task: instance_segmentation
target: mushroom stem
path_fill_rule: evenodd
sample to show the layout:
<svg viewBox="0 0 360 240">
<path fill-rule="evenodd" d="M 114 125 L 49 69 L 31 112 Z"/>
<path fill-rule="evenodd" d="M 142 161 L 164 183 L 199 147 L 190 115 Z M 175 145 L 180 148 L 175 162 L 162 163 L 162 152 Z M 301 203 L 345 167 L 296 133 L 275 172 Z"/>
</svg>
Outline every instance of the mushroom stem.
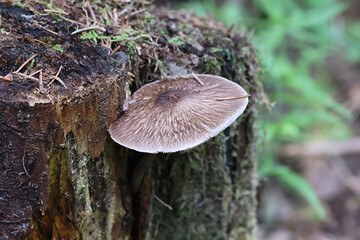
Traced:
<svg viewBox="0 0 360 240">
<path fill-rule="evenodd" d="M 230 100 L 238 99 L 250 97 L 252 95 L 243 95 L 239 96 L 231 97 L 222 98 L 218 98 L 216 99 L 217 101 Z"/>
<path fill-rule="evenodd" d="M 140 160 L 137 164 L 135 168 L 132 173 L 130 185 L 132 194 L 137 194 L 140 190 L 140 186 L 141 188 L 142 181 L 146 173 L 147 172 L 156 156 L 156 154 L 145 154 Z"/>
</svg>

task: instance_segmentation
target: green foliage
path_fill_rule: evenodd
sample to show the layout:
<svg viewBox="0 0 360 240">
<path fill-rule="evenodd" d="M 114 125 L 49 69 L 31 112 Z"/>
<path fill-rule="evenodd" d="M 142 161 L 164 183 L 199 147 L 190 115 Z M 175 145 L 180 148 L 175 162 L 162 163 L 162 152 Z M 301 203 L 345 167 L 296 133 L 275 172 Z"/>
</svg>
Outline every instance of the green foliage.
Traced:
<svg viewBox="0 0 360 240">
<path fill-rule="evenodd" d="M 27 4 L 28 3 L 21 3 L 20 1 L 16 1 L 15 5 L 16 3 L 16 6 L 22 7 L 20 8 L 25 8 Z"/>
<path fill-rule="evenodd" d="M 206 55 L 203 56 L 203 59 L 205 63 L 206 72 L 209 73 L 213 73 L 218 72 L 221 68 L 222 63 L 221 60 L 218 59 L 213 56 L 210 56 L 206 54 Z"/>
<path fill-rule="evenodd" d="M 101 8 L 100 12 L 104 20 L 104 24 L 107 26 L 110 26 L 111 25 L 111 21 L 109 17 L 107 12 L 112 9 L 110 7 L 106 7 L 102 9 Z"/>
<path fill-rule="evenodd" d="M 186 44 L 183 42 L 183 41 L 176 37 L 172 37 L 168 42 L 171 44 L 177 45 L 178 46 Z"/>
<path fill-rule="evenodd" d="M 104 34 L 99 34 L 95 31 L 97 30 L 90 30 L 88 31 L 83 32 L 81 37 L 80 38 L 80 39 L 85 40 L 91 40 L 96 44 L 102 39 L 108 38 L 102 35 Z"/>
<path fill-rule="evenodd" d="M 124 43 L 127 48 L 127 49 L 126 53 L 130 56 L 134 55 L 136 52 L 136 43 L 137 43 L 149 38 L 149 34 L 145 34 L 140 31 L 133 29 L 129 27 L 124 30 L 124 32 L 120 32 L 119 35 L 113 36 L 106 36 L 102 33 L 97 33 L 97 31 L 95 30 L 91 30 L 83 32 L 81 37 L 79 37 L 83 40 L 92 40 L 96 45 L 100 40 L 105 39 L 110 39 L 112 43 L 113 42 L 120 42 Z"/>
<path fill-rule="evenodd" d="M 35 64 L 35 59 L 32 59 L 29 64 L 28 69 L 30 72 L 32 70 Z"/>
<path fill-rule="evenodd" d="M 182 23 L 184 24 L 180 24 L 178 27 L 180 31 L 181 30 L 185 32 L 190 32 L 188 31 L 192 30 L 193 27 L 189 24 L 188 24 Z"/>
<path fill-rule="evenodd" d="M 122 42 L 122 41 L 126 42 L 127 49 L 126 53 L 131 56 L 135 54 L 136 52 L 136 42 L 141 42 L 143 38 L 144 39 L 150 38 L 148 34 L 144 34 L 139 31 L 130 28 L 126 28 L 124 32 L 117 36 L 113 36 L 111 40 L 113 42 Z"/>
<path fill-rule="evenodd" d="M 319 220 L 326 220 L 326 212 L 320 201 L 317 197 L 315 192 L 306 180 L 300 175 L 296 173 L 287 167 L 279 165 L 272 165 L 273 159 L 269 158 L 264 165 L 260 165 L 261 169 L 260 170 L 262 177 L 272 177 L 276 179 L 280 182 L 286 187 L 295 192 L 304 198 L 310 205 L 314 210 L 315 213 Z"/>
<path fill-rule="evenodd" d="M 329 77 L 326 70 L 325 59 L 331 55 L 340 53 L 352 61 L 360 61 L 360 33 L 359 22 L 350 22 L 345 25 L 345 31 L 336 25 L 336 19 L 348 6 L 339 0 L 303 0 L 299 1 L 295 0 L 262 0 L 248 1 L 246 8 L 229 0 L 220 7 L 216 5 L 214 1 L 200 1 L 192 2 L 186 6 L 192 8 L 195 14 L 202 16 L 209 12 L 228 26 L 235 23 L 238 29 L 243 26 L 254 31 L 253 44 L 258 50 L 264 71 L 263 80 L 265 87 L 265 91 L 274 107 L 260 119 L 260 137 L 264 142 L 259 143 L 260 149 L 259 157 L 260 163 L 259 171 L 261 177 L 273 177 L 302 196 L 314 209 L 320 219 L 324 219 L 325 212 L 314 192 L 304 178 L 287 168 L 276 163 L 276 152 L 283 143 L 290 142 L 299 142 L 317 139 L 346 138 L 351 134 L 348 125 L 351 115 L 345 108 L 332 97 L 334 90 L 325 82 Z"/>
<path fill-rule="evenodd" d="M 224 23 L 229 26 L 240 19 L 240 18 L 243 14 L 243 10 L 238 2 L 234 1 L 224 1 L 224 3 L 220 7 L 215 4 L 214 0 L 210 0 L 206 1 L 192 1 L 181 5 L 187 8 L 191 8 L 197 16 L 204 16 L 208 14 L 213 14 L 216 18 L 220 20 Z"/>
<path fill-rule="evenodd" d="M 52 46 L 53 49 L 62 53 L 63 51 L 64 53 L 64 50 L 60 44 L 56 44 Z"/>
<path fill-rule="evenodd" d="M 345 34 L 346 32 L 345 38 L 341 38 L 341 30 L 338 30 L 340 33 L 337 32 L 337 35 L 340 35 L 338 39 L 339 43 L 343 46 L 346 51 L 348 58 L 351 62 L 357 63 L 360 62 L 360 43 L 359 45 L 360 39 L 360 32 L 359 28 L 360 24 L 360 21 L 349 22 L 345 27 Z"/>
<path fill-rule="evenodd" d="M 169 36 L 169 32 L 166 30 L 161 30 L 161 34 L 165 36 Z"/>
<path fill-rule="evenodd" d="M 155 17 L 155 16 L 148 12 L 143 13 L 145 14 L 144 22 L 147 24 L 150 24 L 151 25 L 155 23 L 156 22 Z"/>
</svg>

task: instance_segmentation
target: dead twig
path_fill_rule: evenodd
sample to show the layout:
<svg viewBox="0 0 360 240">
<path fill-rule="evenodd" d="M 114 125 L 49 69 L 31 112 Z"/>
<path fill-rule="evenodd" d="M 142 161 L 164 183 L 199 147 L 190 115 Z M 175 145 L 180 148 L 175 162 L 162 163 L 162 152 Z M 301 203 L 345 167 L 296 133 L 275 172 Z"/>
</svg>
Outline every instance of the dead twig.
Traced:
<svg viewBox="0 0 360 240">
<path fill-rule="evenodd" d="M 296 157 L 305 158 L 312 158 L 322 156 L 327 156 L 350 155 L 355 155 L 360 153 L 360 137 L 356 137 L 343 141 L 316 141 L 310 142 L 303 144 L 287 144 L 282 147 L 279 153 L 280 156 L 286 158 L 292 158 Z"/>
<path fill-rule="evenodd" d="M 120 45 L 114 49 L 111 53 L 110 56 L 111 56 L 118 51 L 121 47 L 121 45 Z"/>
<path fill-rule="evenodd" d="M 40 40 L 36 39 L 33 40 L 40 43 L 43 45 L 47 45 L 48 44 Z"/>
<path fill-rule="evenodd" d="M 252 95 L 243 95 L 239 96 L 231 97 L 223 98 L 219 98 L 215 99 L 218 101 L 231 100 L 232 100 L 244 98 L 250 97 Z"/>
<path fill-rule="evenodd" d="M 140 9 L 131 13 L 130 13 L 128 17 L 131 17 L 143 12 L 147 10 L 145 8 L 141 8 L 143 9 Z"/>
<path fill-rule="evenodd" d="M 80 29 L 79 29 L 71 33 L 71 35 L 72 35 L 85 31 L 91 30 L 98 29 L 104 32 L 107 30 L 102 27 L 98 26 L 90 26 L 92 27 L 88 27 Z"/>
<path fill-rule="evenodd" d="M 63 81 L 58 77 L 54 76 L 55 79 L 59 82 L 67 89 L 67 87 Z"/>
<path fill-rule="evenodd" d="M 115 0 L 112 0 L 112 2 L 114 2 L 118 7 L 123 8 L 123 6 Z"/>
<path fill-rule="evenodd" d="M 113 8 L 112 12 L 111 10 L 106 11 L 108 12 L 107 13 L 109 17 L 112 20 L 109 22 L 112 22 L 114 26 L 118 26 L 118 19 L 117 8 Z"/>
<path fill-rule="evenodd" d="M 106 48 L 109 49 L 110 52 L 112 50 L 111 45 L 112 43 L 110 38 L 106 38 L 108 39 L 101 39 L 101 45 Z"/>
<path fill-rule="evenodd" d="M 24 150 L 24 152 L 22 160 L 23 168 L 27 176 L 30 178 L 30 176 L 25 166 L 25 161 L 24 163 L 26 152 L 26 150 Z"/>
<path fill-rule="evenodd" d="M 68 13 L 64 11 L 63 13 L 63 11 L 48 9 L 44 9 L 45 12 L 53 13 L 57 13 L 61 14 L 68 15 Z"/>
<path fill-rule="evenodd" d="M 30 179 L 28 177 L 25 181 L 21 181 L 18 186 L 18 189 L 20 187 Z"/>
<path fill-rule="evenodd" d="M 53 78 L 49 84 L 46 86 L 49 87 L 55 80 L 59 81 L 67 90 L 67 86 L 65 84 L 58 76 L 59 75 L 62 68 L 62 66 L 60 66 L 55 76 L 53 76 Z"/>
<path fill-rule="evenodd" d="M 62 70 L 62 66 L 61 64 L 55 76 L 55 77 L 59 77 L 57 76 L 59 75 L 61 70 Z"/>
<path fill-rule="evenodd" d="M 37 23 L 34 23 L 36 26 L 41 28 L 44 29 L 44 30 L 49 32 L 55 35 L 59 36 L 59 34 L 51 30 L 44 27 Z"/>
<path fill-rule="evenodd" d="M 40 70 L 39 79 L 39 88 L 40 92 L 43 92 L 43 79 L 42 70 Z"/>
<path fill-rule="evenodd" d="M 192 75 L 197 82 L 202 86 L 204 86 L 204 84 L 200 79 L 195 73 L 192 73 Z"/>
<path fill-rule="evenodd" d="M 156 193 L 152 194 L 154 195 L 155 199 L 157 199 L 159 202 L 172 211 L 174 209 L 168 204 L 167 204 L 158 197 L 154 194 Z"/>
<path fill-rule="evenodd" d="M 80 22 L 70 19 L 60 15 L 59 17 L 64 20 L 70 22 L 74 24 L 80 25 L 80 26 L 84 27 L 87 25 Z"/>
<path fill-rule="evenodd" d="M 90 2 L 88 0 L 87 2 L 88 8 L 91 16 L 93 20 L 94 24 L 97 24 L 96 16 L 94 12 L 92 7 L 91 6 Z"/>
<path fill-rule="evenodd" d="M 235 25 L 234 23 L 228 28 L 226 33 L 229 35 L 230 35 Z"/>
<path fill-rule="evenodd" d="M 21 69 L 25 66 L 33 59 L 38 55 L 36 54 L 34 54 L 34 55 L 27 59 L 14 73 L 19 73 Z"/>
<path fill-rule="evenodd" d="M 4 81 L 10 82 L 13 81 L 13 73 L 11 70 L 10 73 L 9 72 L 6 76 L 2 77 Z"/>
<path fill-rule="evenodd" d="M 27 76 L 32 76 L 40 72 L 41 71 L 43 70 L 38 70 L 36 71 L 31 73 Z"/>
<path fill-rule="evenodd" d="M 30 76 L 29 75 L 18 72 L 16 74 L 14 71 L 14 74 L 18 75 L 24 78 L 27 78 L 33 80 L 37 82 L 39 82 L 39 79 L 34 77 Z"/>
<path fill-rule="evenodd" d="M 34 75 L 39 73 L 39 78 L 38 80 L 39 84 L 39 88 L 40 92 L 43 92 L 43 80 L 42 69 L 41 69 L 39 70 L 38 70 L 34 72 L 29 74 L 28 76 L 30 77 L 34 76 Z"/>
</svg>

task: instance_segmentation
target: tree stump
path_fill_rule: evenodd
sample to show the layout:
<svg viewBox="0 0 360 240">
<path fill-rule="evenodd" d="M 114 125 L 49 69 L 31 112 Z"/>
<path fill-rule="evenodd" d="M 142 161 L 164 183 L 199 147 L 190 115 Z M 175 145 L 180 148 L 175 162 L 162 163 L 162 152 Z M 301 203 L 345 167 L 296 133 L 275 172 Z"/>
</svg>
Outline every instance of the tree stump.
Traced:
<svg viewBox="0 0 360 240">
<path fill-rule="evenodd" d="M 1 166 L 0 183 L 0 232 L 8 239 L 238 239 L 253 239 L 256 225 L 255 175 L 256 169 L 256 141 L 255 126 L 257 93 L 262 89 L 256 78 L 257 68 L 254 51 L 243 36 L 226 29 L 210 19 L 194 17 L 185 12 L 176 12 L 165 9 L 148 10 L 139 6 L 127 7 L 129 14 L 109 27 L 102 27 L 103 16 L 95 15 L 101 28 L 73 34 L 79 27 L 84 17 L 80 6 L 55 1 L 56 6 L 70 14 L 65 18 L 60 14 L 42 16 L 48 6 L 36 3 L 29 4 L 26 11 L 22 8 L 0 3 L 1 26 L 0 45 L 0 145 Z M 143 154 L 118 146 L 110 138 L 106 128 L 122 113 L 122 105 L 126 95 L 126 82 L 130 83 L 132 91 L 147 83 L 169 75 L 187 74 L 192 72 L 221 75 L 242 85 L 252 96 L 248 108 L 240 119 L 218 136 L 191 150 L 170 155 L 160 154 L 143 181 L 140 194 L 133 196 L 129 188 L 129 177 L 137 162 Z M 94 5 L 95 13 L 101 12 L 103 5 Z M 117 47 L 117 52 L 111 55 L 112 50 Z M 132 82 L 128 72 L 132 73 Z"/>
</svg>

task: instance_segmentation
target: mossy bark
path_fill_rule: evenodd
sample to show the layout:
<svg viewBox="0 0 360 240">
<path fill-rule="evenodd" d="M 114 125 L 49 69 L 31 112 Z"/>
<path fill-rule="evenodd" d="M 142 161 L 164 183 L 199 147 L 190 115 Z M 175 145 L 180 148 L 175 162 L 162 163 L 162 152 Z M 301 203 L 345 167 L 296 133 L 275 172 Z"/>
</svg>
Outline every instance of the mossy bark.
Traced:
<svg viewBox="0 0 360 240">
<path fill-rule="evenodd" d="M 255 126 L 256 114 L 256 89 L 248 85 L 237 76 L 228 76 L 220 70 L 212 73 L 228 77 L 233 80 L 237 80 L 243 86 L 248 89 L 253 97 L 247 109 L 241 117 L 227 129 L 216 137 L 193 149 L 183 152 L 167 155 L 160 155 L 153 167 L 150 174 L 152 182 L 149 226 L 144 234 L 146 239 L 254 239 L 254 234 L 256 227 L 256 130 Z M 237 62 L 238 66 L 247 67 L 241 62 Z M 253 82 L 255 78 L 247 78 L 247 80 Z M 206 64 L 200 67 L 206 69 Z M 176 59 L 181 60 L 181 56 Z"/>
<path fill-rule="evenodd" d="M 37 90 L 38 83 L 29 80 L 15 78 L 11 83 L 0 80 L 0 143 L 1 168 L 0 231 L 5 237 L 13 238 L 46 239 L 54 238 L 81 239 L 253 239 L 256 222 L 255 176 L 256 170 L 256 106 L 260 85 L 257 79 L 257 65 L 254 51 L 247 41 L 246 37 L 227 30 L 210 19 L 193 17 L 186 13 L 160 9 L 148 12 L 141 11 L 128 22 L 136 31 L 124 32 L 129 35 L 119 46 L 127 55 L 115 54 L 112 58 L 105 48 L 70 34 L 76 29 L 73 22 L 55 21 L 50 17 L 37 16 L 27 19 L 32 13 L 11 5 L 0 4 L 2 28 L 11 35 L 0 35 L 0 75 L 4 76 L 14 70 L 32 55 L 37 54 L 36 63 L 31 71 L 43 69 L 44 78 L 54 76 L 60 64 L 64 67 L 59 76 L 68 88 L 57 82 L 50 86 L 47 92 Z M 131 90 L 135 90 L 145 84 L 168 75 L 195 73 L 205 73 L 223 76 L 240 84 L 252 95 L 248 108 L 236 123 L 208 142 L 188 151 L 172 154 L 159 154 L 148 175 L 144 178 L 140 194 L 134 196 L 130 193 L 129 178 L 141 154 L 116 145 L 109 137 L 106 129 L 120 115 L 125 97 L 125 82 L 129 80 L 128 70 L 134 74 Z M 56 43 L 62 46 L 64 52 L 58 53 L 52 46 Z M 43 29 L 39 25 L 59 34 L 55 35 Z M 67 11 L 72 12 L 70 3 Z M 41 39 L 41 44 L 33 39 Z"/>
<path fill-rule="evenodd" d="M 185 19 L 187 13 L 170 11 L 165 9 L 161 9 L 156 12 L 155 16 L 161 16 L 161 20 L 153 27 L 158 31 L 171 28 L 176 29 L 165 38 L 170 39 L 178 38 L 184 40 L 183 44 L 157 51 L 158 60 L 162 63 L 162 71 L 169 75 L 196 73 L 208 73 L 223 76 L 240 84 L 252 95 L 247 108 L 242 116 L 233 124 L 218 136 L 195 148 L 187 151 L 173 154 L 159 154 L 157 159 L 150 172 L 150 177 L 144 179 L 144 186 L 152 185 L 150 189 L 144 189 L 140 195 L 140 207 L 148 209 L 147 215 L 141 217 L 148 217 L 150 221 L 138 220 L 145 225 L 139 227 L 138 234 L 138 239 L 254 239 L 256 226 L 256 144 L 257 140 L 256 127 L 257 110 L 256 105 L 261 96 L 261 85 L 257 77 L 258 69 L 255 52 L 247 41 L 246 36 L 225 30 L 223 26 L 215 23 L 210 19 L 204 18 L 191 18 L 185 23 L 189 25 L 185 28 L 183 22 L 174 21 L 174 19 Z M 131 58 L 133 62 L 133 72 L 143 73 L 136 83 L 141 86 L 143 79 L 147 79 L 154 73 L 145 71 L 135 62 L 144 60 L 140 58 Z M 186 38 L 180 38 L 185 34 Z"/>
</svg>

